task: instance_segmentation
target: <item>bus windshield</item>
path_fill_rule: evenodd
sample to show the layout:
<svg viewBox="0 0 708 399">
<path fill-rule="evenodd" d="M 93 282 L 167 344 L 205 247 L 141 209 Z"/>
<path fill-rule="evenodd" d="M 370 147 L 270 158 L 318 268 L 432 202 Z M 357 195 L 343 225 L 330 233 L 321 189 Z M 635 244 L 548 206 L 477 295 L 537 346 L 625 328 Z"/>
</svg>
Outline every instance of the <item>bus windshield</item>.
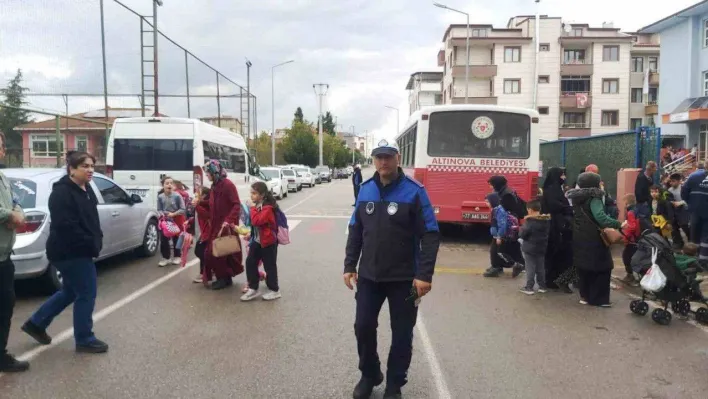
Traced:
<svg viewBox="0 0 708 399">
<path fill-rule="evenodd" d="M 504 112 L 484 111 L 439 111 L 430 113 L 429 123 L 428 156 L 461 157 L 528 159 L 530 154 L 530 127 L 531 119 L 528 115 Z"/>
</svg>

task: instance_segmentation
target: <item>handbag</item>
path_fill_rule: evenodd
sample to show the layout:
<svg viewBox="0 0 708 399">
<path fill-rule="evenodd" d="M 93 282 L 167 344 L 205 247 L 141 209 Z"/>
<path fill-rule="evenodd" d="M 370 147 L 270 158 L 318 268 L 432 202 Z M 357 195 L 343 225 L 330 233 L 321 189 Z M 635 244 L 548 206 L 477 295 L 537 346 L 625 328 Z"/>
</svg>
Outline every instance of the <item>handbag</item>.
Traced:
<svg viewBox="0 0 708 399">
<path fill-rule="evenodd" d="M 620 242 L 623 240 L 623 236 L 622 232 L 616 229 L 612 228 L 603 228 L 598 225 L 585 211 L 582 207 L 580 207 L 581 211 L 585 216 L 589 220 L 593 223 L 600 234 L 600 238 L 606 247 L 610 247 L 612 245 Z"/>
<path fill-rule="evenodd" d="M 219 232 L 218 237 L 213 240 L 212 247 L 212 255 L 218 258 L 223 257 L 237 253 L 241 252 L 241 241 L 238 234 L 230 234 L 233 233 L 231 227 L 228 235 L 223 235 L 226 226 L 222 226 L 221 230 Z"/>
</svg>

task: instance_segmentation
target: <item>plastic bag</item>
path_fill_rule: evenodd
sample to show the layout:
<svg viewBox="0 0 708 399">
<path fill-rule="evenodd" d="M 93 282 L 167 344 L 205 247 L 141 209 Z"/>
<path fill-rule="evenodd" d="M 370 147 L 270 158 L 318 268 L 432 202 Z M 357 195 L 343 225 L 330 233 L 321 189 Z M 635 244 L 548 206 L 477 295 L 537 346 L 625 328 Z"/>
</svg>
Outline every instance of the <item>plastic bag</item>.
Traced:
<svg viewBox="0 0 708 399">
<path fill-rule="evenodd" d="M 667 279 L 656 262 L 658 252 L 658 248 L 652 248 L 652 265 L 645 275 L 642 278 L 640 283 L 642 288 L 647 291 L 653 292 L 657 292 L 663 289 L 666 285 Z"/>
</svg>

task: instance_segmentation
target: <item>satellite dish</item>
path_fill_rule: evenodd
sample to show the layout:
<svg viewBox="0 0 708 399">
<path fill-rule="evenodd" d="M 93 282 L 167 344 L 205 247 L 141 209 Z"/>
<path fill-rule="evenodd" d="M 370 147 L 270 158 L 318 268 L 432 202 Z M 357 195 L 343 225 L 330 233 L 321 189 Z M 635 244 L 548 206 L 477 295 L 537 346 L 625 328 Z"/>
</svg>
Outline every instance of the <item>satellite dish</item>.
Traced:
<svg viewBox="0 0 708 399">
<path fill-rule="evenodd" d="M 568 23 L 564 23 L 563 26 L 563 30 L 567 33 L 571 33 L 572 29 L 571 25 Z"/>
</svg>

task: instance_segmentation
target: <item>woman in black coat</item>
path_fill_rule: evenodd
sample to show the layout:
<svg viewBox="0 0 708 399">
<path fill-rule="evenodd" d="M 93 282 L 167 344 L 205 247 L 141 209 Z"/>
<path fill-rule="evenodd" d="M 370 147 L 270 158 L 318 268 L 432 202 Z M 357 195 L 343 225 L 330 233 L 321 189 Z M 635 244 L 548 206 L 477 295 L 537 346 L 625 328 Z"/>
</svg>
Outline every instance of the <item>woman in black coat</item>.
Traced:
<svg viewBox="0 0 708 399">
<path fill-rule="evenodd" d="M 548 172 L 543 183 L 542 213 L 551 215 L 551 223 L 548 244 L 545 261 L 546 283 L 549 288 L 560 289 L 568 293 L 572 293 L 567 284 L 556 285 L 555 280 L 569 268 L 572 262 L 572 232 L 571 223 L 573 214 L 572 209 L 563 191 L 563 187 L 566 177 L 564 168 L 552 167 Z"/>
</svg>

